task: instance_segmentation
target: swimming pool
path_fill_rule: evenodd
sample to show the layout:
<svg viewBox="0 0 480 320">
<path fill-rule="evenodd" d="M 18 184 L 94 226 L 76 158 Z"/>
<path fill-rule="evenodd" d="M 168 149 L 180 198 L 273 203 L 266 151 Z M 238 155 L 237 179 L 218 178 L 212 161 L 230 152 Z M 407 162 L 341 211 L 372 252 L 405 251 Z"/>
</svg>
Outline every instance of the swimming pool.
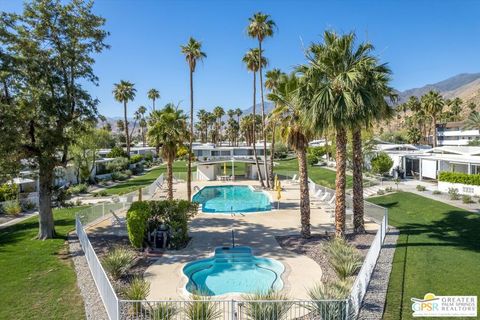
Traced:
<svg viewBox="0 0 480 320">
<path fill-rule="evenodd" d="M 207 186 L 198 191 L 193 197 L 192 201 L 197 202 L 202 205 L 202 212 L 211 213 L 251 212 L 266 211 L 271 211 L 271 203 L 267 194 L 261 191 L 255 191 L 251 186 L 225 185 L 222 186 Z"/>
<path fill-rule="evenodd" d="M 270 290 L 279 290 L 284 286 L 280 276 L 284 271 L 284 267 L 282 263 L 272 259 L 254 256 L 250 247 L 240 246 L 238 247 L 220 247 L 215 249 L 215 255 L 211 258 L 203 259 L 191 262 L 185 265 L 183 269 L 184 274 L 188 277 L 188 282 L 186 286 L 187 291 L 204 295 L 213 296 L 229 293 L 247 293 L 266 292 Z"/>
</svg>

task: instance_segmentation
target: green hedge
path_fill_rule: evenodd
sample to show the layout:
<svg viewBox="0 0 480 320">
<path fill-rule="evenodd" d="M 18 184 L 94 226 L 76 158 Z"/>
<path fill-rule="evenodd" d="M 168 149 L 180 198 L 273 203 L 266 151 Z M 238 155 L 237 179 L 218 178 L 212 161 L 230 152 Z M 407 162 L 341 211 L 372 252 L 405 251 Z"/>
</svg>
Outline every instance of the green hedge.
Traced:
<svg viewBox="0 0 480 320">
<path fill-rule="evenodd" d="M 144 242 L 146 235 L 148 227 L 148 220 L 150 216 L 150 205 L 146 202 L 133 202 L 127 213 L 127 226 L 128 236 L 131 243 L 134 247 L 139 248 L 143 248 Z"/>
<path fill-rule="evenodd" d="M 440 171 L 438 180 L 440 181 L 452 183 L 459 183 L 463 184 L 480 186 L 480 174 L 470 174 L 454 172 L 441 172 Z"/>
</svg>

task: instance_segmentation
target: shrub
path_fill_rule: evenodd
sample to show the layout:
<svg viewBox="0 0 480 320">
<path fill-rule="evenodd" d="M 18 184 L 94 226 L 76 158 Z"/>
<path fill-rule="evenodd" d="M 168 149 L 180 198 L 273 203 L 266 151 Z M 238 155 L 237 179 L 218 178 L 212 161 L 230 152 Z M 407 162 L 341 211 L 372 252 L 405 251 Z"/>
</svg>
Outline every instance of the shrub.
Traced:
<svg viewBox="0 0 480 320">
<path fill-rule="evenodd" d="M 451 200 L 459 200 L 460 198 L 459 192 L 457 188 L 450 188 L 448 189 L 448 193 L 449 195 Z"/>
<path fill-rule="evenodd" d="M 422 185 L 417 185 L 416 188 L 417 191 L 422 191 L 420 192 L 426 191 L 426 187 Z"/>
<path fill-rule="evenodd" d="M 394 191 L 393 187 L 386 187 L 385 190 L 387 192 L 393 192 Z"/>
<path fill-rule="evenodd" d="M 311 154 L 307 154 L 307 163 L 311 166 L 312 166 L 318 163 L 319 161 L 319 160 L 315 155 Z"/>
<path fill-rule="evenodd" d="M 344 280 L 356 274 L 357 271 L 361 268 L 362 262 L 362 256 L 356 248 L 349 244 L 343 239 L 338 239 L 336 238 L 328 242 L 329 243 L 324 246 L 324 250 L 327 255 L 329 259 L 330 264 L 340 279 Z"/>
<path fill-rule="evenodd" d="M 469 204 L 474 203 L 474 202 L 471 196 L 469 195 L 463 195 L 462 198 L 462 202 L 465 204 Z"/>
<path fill-rule="evenodd" d="M 205 320 L 212 320 L 221 318 L 222 314 L 215 303 L 211 301 L 209 297 L 193 294 L 191 301 L 187 302 L 185 306 L 185 314 L 188 320 L 198 320 L 200 319 Z"/>
<path fill-rule="evenodd" d="M 470 185 L 475 185 L 480 186 L 480 174 L 470 174 L 455 172 L 440 172 L 439 175 L 438 180 L 440 181 L 452 183 L 458 183 Z"/>
<path fill-rule="evenodd" d="M 144 240 L 148 227 L 147 221 L 150 216 L 150 208 L 148 202 L 134 202 L 131 206 L 127 213 L 127 226 L 128 236 L 131 243 L 134 247 L 139 248 L 143 248 Z"/>
<path fill-rule="evenodd" d="M 123 172 L 127 177 L 131 177 L 133 173 L 132 172 L 130 169 L 128 169 Z"/>
<path fill-rule="evenodd" d="M 151 308 L 150 313 L 150 318 L 148 319 L 157 320 L 170 320 L 175 318 L 175 317 L 180 311 L 175 305 L 174 303 L 166 302 L 160 302 L 155 305 L 155 306 Z"/>
<path fill-rule="evenodd" d="M 371 161 L 371 164 L 372 172 L 376 174 L 386 175 L 389 172 L 393 165 L 393 161 L 390 157 L 389 155 L 384 152 L 380 152 L 379 154 L 374 157 Z"/>
<path fill-rule="evenodd" d="M 88 186 L 85 184 L 78 184 L 76 185 L 72 186 L 67 190 L 72 194 L 78 194 L 87 192 Z"/>
<path fill-rule="evenodd" d="M 22 205 L 22 209 L 25 211 L 30 211 L 36 209 L 37 207 L 36 203 L 33 202 L 28 200 L 29 201 L 25 201 Z"/>
<path fill-rule="evenodd" d="M 435 195 L 439 195 L 443 193 L 442 192 L 438 190 L 434 190 L 432 193 Z"/>
<path fill-rule="evenodd" d="M 130 158 L 130 164 L 134 164 L 140 162 L 144 159 L 144 156 L 140 154 L 135 154 L 137 155 L 132 155 Z"/>
<path fill-rule="evenodd" d="M 152 152 L 148 151 L 150 152 L 146 152 L 144 156 L 145 161 L 152 162 L 153 160 L 153 156 Z"/>
<path fill-rule="evenodd" d="M 150 285 L 147 281 L 140 277 L 136 275 L 132 280 L 127 287 L 123 290 L 123 294 L 127 300 L 145 300 L 150 292 Z M 137 315 L 140 311 L 142 306 L 140 302 L 131 303 L 131 307 L 130 312 Z"/>
<path fill-rule="evenodd" d="M 108 196 L 108 192 L 105 190 L 101 190 L 92 194 L 94 195 L 92 196 L 97 197 L 101 197 Z"/>
<path fill-rule="evenodd" d="M 343 318 L 346 308 L 345 301 L 335 301 L 338 300 L 344 300 L 348 298 L 352 282 L 349 278 L 349 280 L 321 283 L 318 284 L 308 291 L 309 298 L 315 302 L 307 307 L 315 314 L 319 316 L 319 319 L 328 320 L 334 320 Z"/>
<path fill-rule="evenodd" d="M 118 157 L 108 162 L 106 165 L 107 170 L 110 172 L 119 172 L 128 168 L 129 162 L 128 158 L 124 157 Z"/>
<path fill-rule="evenodd" d="M 283 294 L 271 290 L 265 293 L 259 293 L 247 295 L 244 296 L 245 301 L 245 313 L 248 317 L 248 319 L 256 320 L 271 319 L 284 319 L 293 303 L 286 301 L 289 300 L 287 296 Z M 266 301 L 273 301 L 271 302 L 264 302 Z M 260 300 L 261 302 L 257 302 Z"/>
<path fill-rule="evenodd" d="M 122 247 L 117 247 L 107 253 L 107 254 L 102 260 L 102 265 L 107 273 L 115 280 L 118 280 L 121 276 L 125 274 L 132 265 L 135 258 L 135 254 L 130 250 L 126 248 Z"/>
<path fill-rule="evenodd" d="M 136 166 L 131 169 L 131 172 L 136 175 L 142 173 L 144 170 L 144 166 L 141 164 L 137 164 Z"/>
<path fill-rule="evenodd" d="M 109 158 L 115 158 L 122 157 L 127 158 L 128 156 L 126 152 L 126 151 L 122 150 L 124 149 L 118 146 L 116 146 L 111 149 L 111 151 L 106 155 L 108 159 Z"/>
<path fill-rule="evenodd" d="M 384 195 L 385 193 L 386 192 L 382 189 L 380 189 L 377 191 L 377 195 Z"/>
<path fill-rule="evenodd" d="M 0 202 L 2 202 L 16 199 L 19 191 L 18 189 L 18 185 L 16 184 L 12 184 L 7 183 L 0 185 Z"/>
<path fill-rule="evenodd" d="M 123 181 L 128 179 L 130 177 L 124 173 L 118 172 L 113 172 L 111 175 L 113 181 Z"/>
<path fill-rule="evenodd" d="M 4 210 L 5 214 L 12 215 L 17 215 L 21 213 L 22 211 L 22 209 L 19 202 L 15 200 L 11 201 L 8 201 L 3 204 L 3 212 Z"/>
</svg>

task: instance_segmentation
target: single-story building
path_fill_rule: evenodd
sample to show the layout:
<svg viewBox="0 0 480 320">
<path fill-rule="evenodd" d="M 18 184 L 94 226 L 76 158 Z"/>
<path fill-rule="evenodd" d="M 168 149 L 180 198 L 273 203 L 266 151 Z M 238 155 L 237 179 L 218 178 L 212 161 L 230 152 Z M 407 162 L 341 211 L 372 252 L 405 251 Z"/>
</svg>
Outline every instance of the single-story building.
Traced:
<svg viewBox="0 0 480 320">
<path fill-rule="evenodd" d="M 203 181 L 219 180 L 224 179 L 228 180 L 241 179 L 247 179 L 254 180 L 258 179 L 258 173 L 255 161 L 254 159 L 243 159 L 231 158 L 228 160 L 214 160 L 200 161 L 193 164 L 197 167 L 196 176 L 196 180 Z M 259 162 L 260 171 L 263 177 L 265 177 L 265 169 L 263 160 Z M 269 169 L 270 165 L 267 160 L 267 170 Z"/>
</svg>

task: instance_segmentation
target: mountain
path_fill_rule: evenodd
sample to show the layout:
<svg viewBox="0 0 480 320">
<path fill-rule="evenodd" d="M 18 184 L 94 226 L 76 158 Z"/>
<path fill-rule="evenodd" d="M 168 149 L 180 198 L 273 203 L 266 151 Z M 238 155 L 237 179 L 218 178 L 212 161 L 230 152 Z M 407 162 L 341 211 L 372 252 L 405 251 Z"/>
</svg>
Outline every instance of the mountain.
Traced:
<svg viewBox="0 0 480 320">
<path fill-rule="evenodd" d="M 266 101 L 264 103 L 265 110 L 265 114 L 267 114 L 274 109 L 274 105 L 272 102 Z M 242 116 L 250 114 L 253 112 L 253 106 L 250 107 L 250 108 L 242 110 L 243 112 Z M 261 103 L 257 103 L 256 106 L 256 114 L 261 115 Z"/>
<path fill-rule="evenodd" d="M 428 84 L 422 87 L 409 89 L 398 93 L 399 95 L 399 104 L 407 101 L 410 96 L 415 96 L 419 97 L 431 90 L 434 90 L 442 93 L 445 98 L 450 98 L 459 97 L 466 102 L 470 102 L 471 99 L 476 100 L 480 100 L 480 73 L 463 73 L 433 84 Z"/>
</svg>

